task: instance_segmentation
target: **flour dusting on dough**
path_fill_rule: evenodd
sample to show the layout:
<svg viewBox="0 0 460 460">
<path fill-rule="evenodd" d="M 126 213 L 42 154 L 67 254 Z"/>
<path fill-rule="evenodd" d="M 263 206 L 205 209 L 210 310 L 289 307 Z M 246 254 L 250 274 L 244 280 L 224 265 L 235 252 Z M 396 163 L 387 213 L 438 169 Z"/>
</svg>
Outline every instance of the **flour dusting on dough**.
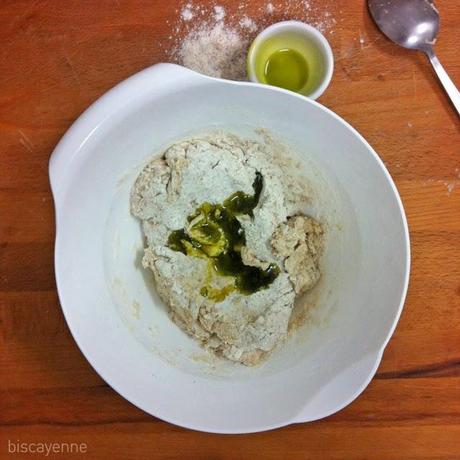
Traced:
<svg viewBox="0 0 460 460">
<path fill-rule="evenodd" d="M 170 316 L 174 322 L 208 349 L 231 360 L 250 365 L 256 364 L 285 339 L 296 296 L 312 288 L 320 279 L 320 261 L 323 250 L 323 227 L 319 222 L 303 213 L 310 198 L 305 180 L 282 155 L 268 144 L 244 139 L 225 133 L 213 133 L 175 143 L 160 156 L 151 160 L 138 176 L 131 193 L 131 212 L 142 221 L 146 244 L 143 265 L 154 273 L 158 293 L 169 307 Z M 244 264 L 264 269 L 270 264 L 276 264 L 281 270 L 270 286 L 248 295 L 235 290 L 220 301 L 214 301 L 203 295 L 201 287 L 209 281 L 209 263 L 205 258 L 193 256 L 172 249 L 167 243 L 171 232 L 184 228 L 188 217 L 203 203 L 221 203 L 236 191 L 252 194 L 254 178 L 258 171 L 263 177 L 263 188 L 252 218 L 246 214 L 237 217 L 245 235 L 245 245 L 240 251 Z M 211 281 L 217 289 L 233 284 L 233 277 L 214 275 Z"/>
</svg>

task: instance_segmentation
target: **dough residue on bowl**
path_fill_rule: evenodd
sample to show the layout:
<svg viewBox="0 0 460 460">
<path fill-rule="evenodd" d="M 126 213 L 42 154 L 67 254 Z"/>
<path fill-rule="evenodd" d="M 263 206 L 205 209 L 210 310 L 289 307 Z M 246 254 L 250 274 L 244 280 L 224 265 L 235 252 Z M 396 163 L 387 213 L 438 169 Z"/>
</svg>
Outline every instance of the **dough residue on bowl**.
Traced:
<svg viewBox="0 0 460 460">
<path fill-rule="evenodd" d="M 320 261 L 323 250 L 324 231 L 321 223 L 303 212 L 310 199 L 307 185 L 293 162 L 288 161 L 266 143 L 243 139 L 228 133 L 213 133 L 175 143 L 160 156 L 152 159 L 140 173 L 131 191 L 131 213 L 141 220 L 146 242 L 143 266 L 153 271 L 158 292 L 168 306 L 172 320 L 205 347 L 231 360 L 250 365 L 257 364 L 286 337 L 295 298 L 313 287 L 320 279 Z"/>
</svg>

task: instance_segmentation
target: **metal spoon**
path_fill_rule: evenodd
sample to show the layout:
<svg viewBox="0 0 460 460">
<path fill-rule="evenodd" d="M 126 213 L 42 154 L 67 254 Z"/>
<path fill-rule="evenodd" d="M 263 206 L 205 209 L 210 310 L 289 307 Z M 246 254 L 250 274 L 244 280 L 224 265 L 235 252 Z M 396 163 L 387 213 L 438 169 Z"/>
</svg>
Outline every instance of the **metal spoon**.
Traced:
<svg viewBox="0 0 460 460">
<path fill-rule="evenodd" d="M 439 29 L 439 13 L 431 0 L 368 0 L 368 6 L 373 19 L 384 34 L 394 42 L 406 48 L 422 51 L 426 53 L 444 88 L 460 115 L 460 93 L 442 66 L 435 54 L 433 49 Z"/>
</svg>

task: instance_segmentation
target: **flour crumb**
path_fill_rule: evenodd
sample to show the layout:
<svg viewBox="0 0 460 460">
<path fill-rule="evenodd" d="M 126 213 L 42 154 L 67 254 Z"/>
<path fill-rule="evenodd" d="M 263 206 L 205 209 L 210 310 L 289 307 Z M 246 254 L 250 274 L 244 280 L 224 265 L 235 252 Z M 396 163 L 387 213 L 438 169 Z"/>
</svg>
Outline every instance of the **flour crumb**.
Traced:
<svg viewBox="0 0 460 460">
<path fill-rule="evenodd" d="M 185 21 L 189 21 L 193 19 L 195 15 L 191 4 L 187 4 L 181 11 L 181 18 Z"/>
<path fill-rule="evenodd" d="M 460 185 L 460 168 L 456 168 L 455 171 L 455 177 L 453 180 L 449 181 L 442 181 L 445 186 L 447 190 L 447 195 L 450 196 L 453 191 Z"/>
<path fill-rule="evenodd" d="M 265 12 L 268 14 L 273 14 L 275 10 L 275 8 L 273 4 L 272 3 L 268 3 L 265 8 Z"/>
<path fill-rule="evenodd" d="M 226 12 L 223 6 L 217 5 L 213 7 L 214 13 L 214 19 L 217 21 L 221 21 L 225 18 L 226 14 Z"/>
<path fill-rule="evenodd" d="M 253 20 L 247 16 L 244 16 L 240 21 L 239 23 L 241 27 L 247 29 L 252 32 L 256 31 L 257 30 L 257 26 Z"/>
<path fill-rule="evenodd" d="M 365 43 L 365 39 L 360 29 L 359 31 L 359 41 L 361 49 L 363 49 Z"/>
<path fill-rule="evenodd" d="M 451 196 L 450 195 L 456 187 L 457 186 L 457 182 L 455 181 L 449 182 L 445 181 L 444 183 L 445 187 L 446 185 L 447 191 L 448 196 Z"/>
</svg>

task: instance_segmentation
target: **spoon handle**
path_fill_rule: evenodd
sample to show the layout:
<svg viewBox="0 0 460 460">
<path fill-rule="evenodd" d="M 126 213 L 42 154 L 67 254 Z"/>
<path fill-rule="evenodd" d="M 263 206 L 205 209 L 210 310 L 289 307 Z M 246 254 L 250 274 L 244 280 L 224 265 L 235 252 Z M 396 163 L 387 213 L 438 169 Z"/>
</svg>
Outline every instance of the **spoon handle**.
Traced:
<svg viewBox="0 0 460 460">
<path fill-rule="evenodd" d="M 460 116 L 460 93 L 453 82 L 450 78 L 432 49 L 430 49 L 427 53 L 429 59 L 438 77 L 456 109 Z"/>
</svg>

